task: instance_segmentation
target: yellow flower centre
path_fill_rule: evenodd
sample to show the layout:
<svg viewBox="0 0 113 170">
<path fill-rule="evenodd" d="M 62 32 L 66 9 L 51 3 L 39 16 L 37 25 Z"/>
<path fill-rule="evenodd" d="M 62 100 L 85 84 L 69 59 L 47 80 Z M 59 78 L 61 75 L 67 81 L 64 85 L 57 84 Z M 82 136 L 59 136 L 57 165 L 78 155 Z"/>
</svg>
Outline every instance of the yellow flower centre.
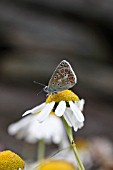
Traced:
<svg viewBox="0 0 113 170">
<path fill-rule="evenodd" d="M 59 103 L 61 101 L 69 102 L 70 101 L 75 101 L 73 102 L 77 101 L 75 102 L 79 101 L 79 99 L 77 95 L 70 90 L 66 90 L 62 91 L 57 93 L 58 94 L 49 95 L 46 100 L 46 103 L 51 103 L 49 102 L 56 101 L 54 102 Z"/>
<path fill-rule="evenodd" d="M 48 161 L 41 164 L 38 170 L 76 170 L 74 166 L 72 166 L 74 165 L 64 160 L 51 160 L 53 161 Z"/>
<path fill-rule="evenodd" d="M 5 150 L 7 151 L 0 152 L 0 170 L 18 170 L 20 168 L 23 170 L 24 170 L 24 162 L 18 155 L 13 152 L 9 150 Z"/>
</svg>

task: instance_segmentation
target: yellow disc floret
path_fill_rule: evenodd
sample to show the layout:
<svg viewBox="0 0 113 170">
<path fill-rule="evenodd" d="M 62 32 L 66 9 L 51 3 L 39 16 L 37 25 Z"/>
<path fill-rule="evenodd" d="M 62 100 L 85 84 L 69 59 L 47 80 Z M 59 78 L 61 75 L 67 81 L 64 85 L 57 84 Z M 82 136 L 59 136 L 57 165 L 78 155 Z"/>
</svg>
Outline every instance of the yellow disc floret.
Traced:
<svg viewBox="0 0 113 170">
<path fill-rule="evenodd" d="M 52 111 L 51 110 L 50 115 L 54 115 L 54 112 Z"/>
<path fill-rule="evenodd" d="M 53 160 L 51 161 L 47 161 L 41 164 L 38 170 L 76 170 L 74 166 L 72 166 L 74 165 L 64 160 Z"/>
<path fill-rule="evenodd" d="M 56 93 L 58 94 L 49 95 L 46 100 L 46 103 L 51 103 L 49 102 L 55 101 L 57 103 L 61 101 L 63 101 L 67 102 L 72 101 L 76 102 L 80 100 L 79 99 L 77 95 L 70 90 L 65 90 L 63 91 Z"/>
<path fill-rule="evenodd" d="M 9 150 L 5 150 L 7 151 L 0 152 L 0 170 L 18 170 L 20 168 L 22 170 L 24 170 L 24 161 L 19 157 L 21 156 L 19 156 L 13 152 Z"/>
</svg>

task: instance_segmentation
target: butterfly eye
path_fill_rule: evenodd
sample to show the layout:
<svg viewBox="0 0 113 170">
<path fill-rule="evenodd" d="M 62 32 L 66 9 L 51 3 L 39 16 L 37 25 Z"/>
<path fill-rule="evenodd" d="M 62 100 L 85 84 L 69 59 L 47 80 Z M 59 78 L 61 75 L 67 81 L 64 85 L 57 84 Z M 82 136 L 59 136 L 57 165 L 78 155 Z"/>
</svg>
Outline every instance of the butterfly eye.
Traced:
<svg viewBox="0 0 113 170">
<path fill-rule="evenodd" d="M 74 79 L 73 75 L 70 79 L 74 80 Z"/>
<path fill-rule="evenodd" d="M 53 85 L 56 83 L 52 82 L 52 86 Z"/>
<path fill-rule="evenodd" d="M 54 76 L 54 79 L 58 78 L 56 77 L 58 76 Z"/>
</svg>

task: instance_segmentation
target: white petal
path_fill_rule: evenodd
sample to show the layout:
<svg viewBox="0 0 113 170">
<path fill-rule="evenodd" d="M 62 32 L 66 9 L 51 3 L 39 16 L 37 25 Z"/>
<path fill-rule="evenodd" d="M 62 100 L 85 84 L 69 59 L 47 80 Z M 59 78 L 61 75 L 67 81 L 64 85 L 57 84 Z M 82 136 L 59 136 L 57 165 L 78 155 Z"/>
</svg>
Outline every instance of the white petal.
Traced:
<svg viewBox="0 0 113 170">
<path fill-rule="evenodd" d="M 43 122 L 49 115 L 53 108 L 55 104 L 54 100 L 53 102 L 49 103 L 46 104 L 46 105 L 42 110 L 37 116 L 36 118 L 39 122 Z"/>
<path fill-rule="evenodd" d="M 76 132 L 78 129 L 78 122 L 74 114 L 70 108 L 70 113 L 68 108 L 68 119 L 70 120 L 71 124 L 71 125 L 74 129 Z"/>
<path fill-rule="evenodd" d="M 42 103 L 42 104 L 37 106 L 32 109 L 25 112 L 22 116 L 24 116 L 31 113 L 33 114 L 38 112 L 41 111 L 46 104 L 47 103 Z"/>
<path fill-rule="evenodd" d="M 83 127 L 84 126 L 84 122 L 80 122 L 78 128 L 79 126 L 79 129 Z"/>
<path fill-rule="evenodd" d="M 66 137 L 65 138 L 66 134 L 62 121 L 59 117 L 52 115 L 50 115 L 49 119 L 50 117 L 50 119 L 48 123 L 50 122 L 51 124 L 50 129 L 47 130 L 51 131 L 51 138 L 53 143 L 58 144 L 59 144 L 64 141 L 64 137 L 66 141 L 67 138 Z"/>
<path fill-rule="evenodd" d="M 55 115 L 59 117 L 61 117 L 64 113 L 66 108 L 66 104 L 65 101 L 60 101 L 56 109 L 55 110 Z"/>
<path fill-rule="evenodd" d="M 65 130 L 61 120 L 60 118 L 54 115 L 49 114 L 51 115 L 43 122 L 41 123 L 36 122 L 38 121 L 34 121 L 27 130 L 28 132 L 29 130 L 29 136 L 28 134 L 26 140 L 33 143 L 34 142 L 37 140 L 37 141 L 41 139 L 44 139 L 46 143 L 52 143 L 52 142 L 56 144 L 60 144 L 64 139 L 65 134 Z"/>
<path fill-rule="evenodd" d="M 72 115 L 72 110 L 71 112 L 70 108 L 66 108 L 65 112 L 63 116 L 69 126 L 72 127 L 71 117 Z"/>
<path fill-rule="evenodd" d="M 19 126 L 16 126 L 15 123 L 11 123 L 13 124 L 9 125 L 8 129 L 8 133 L 11 135 L 15 135 L 18 131 L 20 129 Z"/>
<path fill-rule="evenodd" d="M 15 123 L 10 124 L 8 127 L 8 133 L 11 135 L 16 135 L 14 134 L 18 133 L 18 131 L 21 131 L 26 125 L 26 128 L 31 120 L 31 115 L 30 115 L 26 117 L 24 117 L 24 118 L 20 120 Z"/>
<path fill-rule="evenodd" d="M 75 104 L 71 101 L 69 101 L 69 103 L 70 107 L 74 114 L 76 118 L 79 122 L 83 122 L 84 121 L 84 117 L 82 113 L 78 107 L 75 105 L 77 104 Z"/>
<path fill-rule="evenodd" d="M 76 131 L 83 126 L 83 122 L 79 122 L 76 118 L 71 109 L 67 108 L 68 121 L 69 120 L 71 124 L 70 128 L 71 127 L 75 128 L 74 129 L 74 131 Z M 65 115 L 65 114 L 64 113 L 64 115 Z"/>
<path fill-rule="evenodd" d="M 84 124 L 83 122 L 80 122 L 77 120 L 75 115 L 71 109 L 72 108 L 66 108 L 66 110 L 63 116 L 68 124 L 69 126 L 74 128 L 74 131 L 76 131 L 81 128 Z"/>
<path fill-rule="evenodd" d="M 85 101 L 86 100 L 82 99 L 79 101 L 75 103 L 79 106 L 78 107 L 82 112 L 84 107 L 85 102 Z"/>
<path fill-rule="evenodd" d="M 78 122 L 80 121 L 75 120 L 75 122 L 73 126 L 74 127 L 74 131 L 76 131 L 81 128 L 83 127 L 84 123 L 82 122 Z"/>
</svg>

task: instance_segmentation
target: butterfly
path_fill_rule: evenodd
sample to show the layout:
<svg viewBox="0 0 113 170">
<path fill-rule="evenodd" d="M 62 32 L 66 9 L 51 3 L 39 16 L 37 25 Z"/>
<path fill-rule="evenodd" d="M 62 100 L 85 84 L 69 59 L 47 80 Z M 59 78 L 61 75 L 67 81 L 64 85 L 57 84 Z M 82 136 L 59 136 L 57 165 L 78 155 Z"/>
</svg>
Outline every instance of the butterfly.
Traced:
<svg viewBox="0 0 113 170">
<path fill-rule="evenodd" d="M 49 94 L 52 94 L 50 93 L 54 94 L 59 92 L 70 88 L 74 86 L 77 82 L 77 78 L 70 64 L 65 60 L 62 61 L 58 64 L 60 65 L 58 65 L 53 73 L 53 74 L 50 79 L 47 87 L 46 85 L 43 89 L 43 90 Z"/>
</svg>

